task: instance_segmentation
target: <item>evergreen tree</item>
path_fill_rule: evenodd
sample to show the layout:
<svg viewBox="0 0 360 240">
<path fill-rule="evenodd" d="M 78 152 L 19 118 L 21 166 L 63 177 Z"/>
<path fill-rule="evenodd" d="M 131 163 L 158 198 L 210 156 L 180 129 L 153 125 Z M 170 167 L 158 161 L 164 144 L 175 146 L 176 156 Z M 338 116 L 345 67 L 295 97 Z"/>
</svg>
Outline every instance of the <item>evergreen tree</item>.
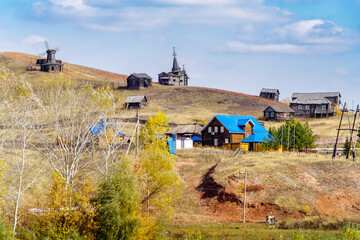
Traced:
<svg viewBox="0 0 360 240">
<path fill-rule="evenodd" d="M 128 160 L 126 159 L 120 162 L 108 179 L 103 181 L 100 185 L 98 194 L 95 200 L 98 207 L 98 217 L 97 221 L 99 227 L 97 233 L 97 239 L 118 240 L 132 239 L 137 229 L 140 225 L 140 219 L 137 215 L 139 208 L 139 197 L 137 179 Z"/>
</svg>

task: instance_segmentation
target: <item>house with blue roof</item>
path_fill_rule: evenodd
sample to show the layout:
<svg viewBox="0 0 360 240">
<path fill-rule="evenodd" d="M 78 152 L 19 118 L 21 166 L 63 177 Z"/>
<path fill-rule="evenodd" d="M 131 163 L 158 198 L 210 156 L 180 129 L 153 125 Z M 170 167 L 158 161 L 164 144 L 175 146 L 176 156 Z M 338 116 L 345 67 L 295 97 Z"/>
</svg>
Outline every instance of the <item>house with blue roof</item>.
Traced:
<svg viewBox="0 0 360 240">
<path fill-rule="evenodd" d="M 267 140 L 271 140 L 273 138 L 265 128 L 252 116 L 223 115 L 214 115 L 211 120 L 207 123 L 201 131 L 202 137 L 202 146 L 211 146 L 227 148 L 235 150 L 239 147 L 249 151 L 261 151 L 262 147 L 262 143 Z"/>
<path fill-rule="evenodd" d="M 106 124 L 102 118 L 99 123 L 91 126 L 91 128 L 90 126 L 91 132 L 94 136 L 94 140 L 96 144 L 100 147 L 105 146 L 108 144 L 119 144 L 123 142 L 125 135 L 125 134 L 119 131 L 118 127 L 114 124 Z"/>
</svg>

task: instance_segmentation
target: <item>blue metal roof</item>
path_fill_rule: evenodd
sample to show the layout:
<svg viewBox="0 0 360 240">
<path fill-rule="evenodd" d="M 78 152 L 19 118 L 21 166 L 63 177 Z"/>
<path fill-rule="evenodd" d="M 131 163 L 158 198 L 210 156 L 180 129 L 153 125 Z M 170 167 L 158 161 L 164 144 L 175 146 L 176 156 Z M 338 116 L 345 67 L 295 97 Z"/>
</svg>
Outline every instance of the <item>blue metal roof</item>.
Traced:
<svg viewBox="0 0 360 240">
<path fill-rule="evenodd" d="M 238 125 L 240 124 L 244 124 L 244 121 L 246 125 L 246 123 L 251 120 L 252 121 L 254 125 L 253 130 L 254 133 L 267 133 L 268 135 L 268 131 L 252 116 L 247 116 L 227 115 L 215 115 L 215 116 L 224 126 L 231 133 L 245 133 L 245 131 L 241 129 L 241 126 L 245 126 L 243 125 Z"/>
<path fill-rule="evenodd" d="M 268 133 L 256 133 L 241 141 L 243 143 L 253 143 L 251 142 L 261 143 L 267 140 L 272 140 L 273 138 L 273 136 Z"/>
<path fill-rule="evenodd" d="M 101 123 L 91 126 L 91 130 L 94 135 L 96 135 L 96 136 L 101 134 L 104 130 L 104 121 L 102 118 L 100 122 Z M 116 131 L 118 135 L 123 136 L 125 136 L 125 134 L 120 132 L 117 127 L 116 125 L 111 125 L 106 127 L 109 128 L 111 126 L 113 126 Z"/>
</svg>

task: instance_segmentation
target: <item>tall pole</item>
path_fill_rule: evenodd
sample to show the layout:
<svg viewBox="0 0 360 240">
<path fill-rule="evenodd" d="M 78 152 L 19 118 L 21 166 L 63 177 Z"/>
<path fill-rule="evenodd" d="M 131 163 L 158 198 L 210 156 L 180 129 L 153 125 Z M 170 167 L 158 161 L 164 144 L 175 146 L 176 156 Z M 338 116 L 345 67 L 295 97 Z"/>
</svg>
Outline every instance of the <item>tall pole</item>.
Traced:
<svg viewBox="0 0 360 240">
<path fill-rule="evenodd" d="M 293 142 L 293 152 L 295 152 L 295 145 L 296 141 L 295 136 L 295 124 L 294 127 L 294 134 L 293 139 L 294 137 Z"/>
<path fill-rule="evenodd" d="M 137 115 L 136 113 L 137 120 L 136 129 L 137 133 L 136 142 L 136 157 L 138 156 L 139 150 L 139 110 L 137 110 Z"/>
<path fill-rule="evenodd" d="M 290 132 L 290 126 L 288 126 L 288 137 L 287 146 L 288 144 L 287 148 L 288 152 L 290 149 L 290 134 L 289 136 Z"/>
<path fill-rule="evenodd" d="M 282 124 L 282 128 L 281 131 L 282 129 L 281 142 L 281 151 L 283 151 L 283 126 Z"/>
<path fill-rule="evenodd" d="M 243 224 L 245 224 L 245 215 L 246 199 L 246 185 L 247 175 L 247 171 L 245 167 L 245 171 L 244 184 L 244 192 L 243 207 Z"/>
<path fill-rule="evenodd" d="M 336 155 L 337 148 L 338 138 L 339 140 L 339 135 L 341 128 L 343 116 L 345 111 L 347 111 L 346 107 L 347 107 L 346 103 L 345 101 L 343 108 L 341 115 L 341 116 L 338 129 L 336 130 L 338 130 L 336 139 L 333 152 L 332 159 L 334 159 Z"/>
</svg>

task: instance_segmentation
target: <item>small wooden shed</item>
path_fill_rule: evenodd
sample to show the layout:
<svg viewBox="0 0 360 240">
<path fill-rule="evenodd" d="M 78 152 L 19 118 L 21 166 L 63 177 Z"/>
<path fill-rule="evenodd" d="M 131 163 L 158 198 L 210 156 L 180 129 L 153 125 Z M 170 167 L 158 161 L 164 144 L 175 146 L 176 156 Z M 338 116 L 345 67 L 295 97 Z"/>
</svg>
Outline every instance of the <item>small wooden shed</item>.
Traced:
<svg viewBox="0 0 360 240">
<path fill-rule="evenodd" d="M 273 105 L 268 107 L 263 111 L 264 113 L 264 117 L 267 119 L 265 120 L 282 121 L 289 121 L 294 115 L 295 111 L 291 108 L 288 106 L 283 106 Z"/>
<path fill-rule="evenodd" d="M 152 79 L 148 74 L 144 73 L 132 73 L 127 79 L 127 89 L 132 90 L 137 90 L 151 86 L 152 86 Z"/>
<path fill-rule="evenodd" d="M 279 89 L 275 89 L 263 88 L 260 92 L 260 97 L 270 99 L 275 101 L 279 101 L 279 96 L 280 94 Z"/>
<path fill-rule="evenodd" d="M 145 95 L 137 95 L 133 96 L 128 96 L 125 102 L 125 109 L 135 109 L 147 106 L 147 99 Z"/>
</svg>

